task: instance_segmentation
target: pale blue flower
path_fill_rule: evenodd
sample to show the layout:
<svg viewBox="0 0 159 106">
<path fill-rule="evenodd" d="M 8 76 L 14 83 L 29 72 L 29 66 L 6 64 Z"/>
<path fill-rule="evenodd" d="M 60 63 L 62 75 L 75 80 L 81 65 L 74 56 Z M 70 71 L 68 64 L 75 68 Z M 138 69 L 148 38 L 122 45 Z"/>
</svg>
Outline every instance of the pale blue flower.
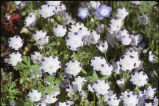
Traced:
<svg viewBox="0 0 159 106">
<path fill-rule="evenodd" d="M 97 15 L 102 18 L 105 17 L 109 17 L 110 15 L 110 13 L 112 9 L 110 6 L 102 5 L 96 10 Z"/>
<path fill-rule="evenodd" d="M 89 10 L 88 12 L 88 8 L 79 8 L 78 11 L 78 17 L 81 17 L 79 18 L 84 19 L 90 15 Z"/>
</svg>

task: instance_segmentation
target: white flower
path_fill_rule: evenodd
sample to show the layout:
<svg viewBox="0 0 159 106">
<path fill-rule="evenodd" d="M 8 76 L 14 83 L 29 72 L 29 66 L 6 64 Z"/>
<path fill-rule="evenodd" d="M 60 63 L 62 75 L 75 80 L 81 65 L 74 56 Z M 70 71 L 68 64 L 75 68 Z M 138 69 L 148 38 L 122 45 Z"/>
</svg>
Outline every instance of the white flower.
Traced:
<svg viewBox="0 0 159 106">
<path fill-rule="evenodd" d="M 93 68 L 93 70 L 100 71 L 100 69 L 101 69 L 103 65 L 101 64 L 106 64 L 107 63 L 105 59 L 103 59 L 105 58 L 101 56 L 99 57 L 93 57 L 91 60 L 91 65 Z"/>
<path fill-rule="evenodd" d="M 18 63 L 22 61 L 22 55 L 18 52 L 13 52 L 13 53 L 9 55 L 7 59 L 4 60 L 8 63 L 8 64 L 12 66 L 16 66 Z"/>
<path fill-rule="evenodd" d="M 48 44 L 49 40 L 49 36 L 46 36 L 47 33 L 45 31 L 41 30 L 40 31 L 36 31 L 33 35 L 33 39 L 36 40 L 36 43 L 39 44 L 42 49 L 44 46 L 44 45 Z"/>
<path fill-rule="evenodd" d="M 38 40 L 41 38 L 44 38 L 45 37 L 47 33 L 43 30 L 39 30 L 41 31 L 36 31 L 33 35 L 33 39 L 37 41 Z"/>
<path fill-rule="evenodd" d="M 130 33 L 125 29 L 121 30 L 120 30 L 117 35 L 116 38 L 117 36 L 117 40 L 119 40 L 122 44 L 123 45 L 130 45 L 130 44 L 132 40 L 130 36 Z"/>
<path fill-rule="evenodd" d="M 92 86 L 92 87 L 97 94 L 102 95 L 108 94 L 108 93 L 110 89 L 108 82 L 104 80 L 97 80 Z"/>
<path fill-rule="evenodd" d="M 115 62 L 117 63 L 113 62 L 113 72 L 115 72 L 115 74 L 120 74 L 120 70 L 119 61 Z"/>
<path fill-rule="evenodd" d="M 142 106 L 154 106 L 153 103 L 149 102 L 150 103 L 144 103 L 144 105 Z"/>
<path fill-rule="evenodd" d="M 41 61 L 42 61 L 42 66 L 40 68 L 41 71 L 44 72 L 48 72 L 50 75 L 55 74 L 56 74 L 57 71 L 60 67 L 61 69 L 61 63 L 62 62 L 58 61 L 58 57 L 57 57 L 53 55 L 53 56 L 48 57 L 44 57 Z"/>
<path fill-rule="evenodd" d="M 71 23 L 72 19 L 73 20 L 71 15 L 69 13 L 65 12 L 63 15 L 64 17 L 63 22 L 62 20 L 63 25 L 67 25 Z"/>
<path fill-rule="evenodd" d="M 118 18 L 123 19 L 121 20 L 125 19 L 125 18 L 129 13 L 127 11 L 124 7 L 117 9 L 116 16 Z"/>
<path fill-rule="evenodd" d="M 132 46 L 137 46 L 140 41 L 142 40 L 142 36 L 139 34 L 133 34 L 130 36 L 132 40 L 131 43 Z"/>
<path fill-rule="evenodd" d="M 62 1 L 46 1 L 47 5 L 56 6 L 56 7 L 61 5 L 62 3 Z"/>
<path fill-rule="evenodd" d="M 62 37 L 66 34 L 67 30 L 65 26 L 63 25 L 58 25 L 60 24 L 56 25 L 55 26 L 53 31 L 57 38 L 58 37 Z"/>
<path fill-rule="evenodd" d="M 157 56 L 156 56 L 151 52 L 153 51 L 149 51 L 149 60 L 152 64 L 157 58 Z"/>
<path fill-rule="evenodd" d="M 93 57 L 91 60 L 91 66 L 94 68 L 92 69 L 98 71 L 103 75 L 107 75 L 107 76 L 111 75 L 111 74 L 113 70 L 113 68 L 111 64 L 108 64 L 104 58 L 105 57 L 99 56 L 101 57 Z"/>
<path fill-rule="evenodd" d="M 139 23 L 143 25 L 147 25 L 149 21 L 149 20 L 148 16 L 144 15 L 138 15 L 137 18 Z"/>
<path fill-rule="evenodd" d="M 23 45 L 24 41 L 17 35 L 15 35 L 15 36 L 8 39 L 9 47 L 12 49 L 16 50 L 20 50 Z"/>
<path fill-rule="evenodd" d="M 32 102 L 36 102 L 40 100 L 41 98 L 41 92 L 40 92 L 37 90 L 33 89 L 29 91 L 28 97 Z"/>
<path fill-rule="evenodd" d="M 39 12 L 39 16 L 44 18 L 48 18 L 54 15 L 55 14 L 55 10 L 56 10 L 55 6 L 46 5 L 42 5 L 40 8 Z"/>
<path fill-rule="evenodd" d="M 99 41 L 101 42 L 97 43 L 96 47 L 103 53 L 106 53 L 108 48 L 108 46 L 107 41 Z"/>
<path fill-rule="evenodd" d="M 79 47 L 83 46 L 83 42 L 84 40 L 82 35 L 81 34 L 81 33 L 76 32 L 72 33 L 74 32 L 69 32 L 67 37 L 66 38 L 66 42 L 67 48 L 71 49 L 73 51 L 77 51 Z"/>
<path fill-rule="evenodd" d="M 98 1 L 91 1 L 87 4 L 89 9 L 94 9 L 95 11 L 98 7 L 99 9 L 99 6 L 102 4 Z"/>
<path fill-rule="evenodd" d="M 40 101 L 48 104 L 52 104 L 56 102 L 58 98 L 57 97 L 60 93 L 59 89 L 58 91 L 54 91 L 49 95 L 47 94 L 42 97 Z"/>
<path fill-rule="evenodd" d="M 128 72 L 129 72 L 135 68 L 136 68 L 140 67 L 141 61 L 139 58 L 139 53 L 132 48 L 127 48 L 129 49 L 126 49 L 125 55 L 121 56 L 120 59 L 119 64 L 122 70 Z"/>
<path fill-rule="evenodd" d="M 37 52 L 36 51 L 31 54 L 31 58 L 34 63 L 41 62 L 42 54 L 43 53 Z"/>
<path fill-rule="evenodd" d="M 92 43 L 90 44 L 95 44 L 99 41 L 100 37 L 100 34 L 94 30 L 92 30 L 90 34 L 89 33 L 89 37 L 88 35 L 87 37 L 86 41 L 87 39 L 87 44 Z"/>
<path fill-rule="evenodd" d="M 66 73 L 71 75 L 76 76 L 79 74 L 82 69 L 82 64 L 79 64 L 81 63 L 76 60 L 70 60 L 69 62 L 65 64 L 65 71 Z"/>
<path fill-rule="evenodd" d="M 154 98 L 154 105 L 157 106 L 158 106 L 159 101 L 156 95 Z"/>
<path fill-rule="evenodd" d="M 46 103 L 42 102 L 41 102 L 36 105 L 37 106 L 48 106 Z"/>
<path fill-rule="evenodd" d="M 111 34 L 115 34 L 120 30 L 123 23 L 124 22 L 120 19 L 111 19 L 109 25 L 108 32 Z"/>
<path fill-rule="evenodd" d="M 130 81 L 135 85 L 139 87 L 141 87 L 145 85 L 145 83 L 146 85 L 148 81 L 148 77 L 146 73 L 141 71 L 142 72 L 132 72 Z"/>
<path fill-rule="evenodd" d="M 70 94 L 74 94 L 75 92 L 73 88 L 73 86 L 71 86 L 69 82 L 66 82 L 65 88 L 67 93 L 68 92 Z"/>
<path fill-rule="evenodd" d="M 96 29 L 99 33 L 103 33 L 104 31 L 104 24 L 98 24 L 96 28 Z"/>
<path fill-rule="evenodd" d="M 124 106 L 136 106 L 138 102 L 138 98 L 136 94 L 132 94 L 134 93 L 131 91 L 126 90 L 125 92 L 122 92 L 120 98 L 123 102 Z"/>
<path fill-rule="evenodd" d="M 23 9 L 26 5 L 26 2 L 22 1 L 14 1 L 15 4 L 17 8 Z"/>
<path fill-rule="evenodd" d="M 55 105 L 58 106 L 70 106 L 69 103 L 65 102 L 59 102 Z"/>
<path fill-rule="evenodd" d="M 111 106 L 119 106 L 120 101 L 121 100 L 117 98 L 115 94 L 114 94 L 110 96 L 104 96 L 104 101 L 107 102 L 108 105 Z"/>
<path fill-rule="evenodd" d="M 40 45 L 41 48 L 45 47 L 43 46 L 47 44 L 48 44 L 49 40 L 49 36 L 45 36 L 44 38 L 41 38 L 35 42 Z"/>
<path fill-rule="evenodd" d="M 87 87 L 89 91 L 93 93 L 94 91 L 92 84 L 88 84 L 88 87 Z"/>
<path fill-rule="evenodd" d="M 144 90 L 145 96 L 146 94 L 146 99 L 153 99 L 154 96 L 156 92 L 156 88 L 153 88 L 150 86 Z"/>
<path fill-rule="evenodd" d="M 87 92 L 83 91 L 82 89 L 79 93 L 82 99 L 86 99 L 88 95 Z"/>
<path fill-rule="evenodd" d="M 140 4 L 140 1 L 132 1 L 131 3 L 136 6 Z"/>
<path fill-rule="evenodd" d="M 78 91 L 81 92 L 82 90 L 82 86 L 84 83 L 84 82 L 88 81 L 83 77 L 81 77 L 79 76 L 74 79 L 76 80 L 72 82 L 73 87 L 74 91 Z"/>
<path fill-rule="evenodd" d="M 35 25 L 35 23 L 37 19 L 35 14 L 36 13 L 32 12 L 30 13 L 29 13 L 24 22 L 25 26 L 30 28 L 31 30 Z"/>
<path fill-rule="evenodd" d="M 123 78 L 120 79 L 116 81 L 119 87 L 122 89 L 125 87 L 125 83 Z"/>
</svg>

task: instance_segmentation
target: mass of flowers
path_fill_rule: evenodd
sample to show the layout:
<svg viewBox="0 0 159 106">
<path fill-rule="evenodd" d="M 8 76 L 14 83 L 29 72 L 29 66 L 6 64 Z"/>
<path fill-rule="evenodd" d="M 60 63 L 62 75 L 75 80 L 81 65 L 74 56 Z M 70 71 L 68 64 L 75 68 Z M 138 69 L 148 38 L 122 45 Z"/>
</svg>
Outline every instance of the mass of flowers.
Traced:
<svg viewBox="0 0 159 106">
<path fill-rule="evenodd" d="M 159 37 L 158 22 L 159 6 L 158 2 L 152 1 L 4 1 L 1 6 L 1 27 L 2 35 L 1 39 L 2 43 L 1 54 L 2 61 L 1 74 L 1 94 L 2 98 L 1 100 L 2 106 L 158 106 L 159 92 L 158 82 L 159 80 Z"/>
</svg>

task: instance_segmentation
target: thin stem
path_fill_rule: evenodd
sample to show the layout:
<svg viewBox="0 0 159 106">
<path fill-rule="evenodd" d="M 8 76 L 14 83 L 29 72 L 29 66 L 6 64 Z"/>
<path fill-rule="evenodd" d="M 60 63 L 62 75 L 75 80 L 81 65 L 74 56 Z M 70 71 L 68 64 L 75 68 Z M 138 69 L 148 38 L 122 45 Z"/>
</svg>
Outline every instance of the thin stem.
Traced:
<svg viewBox="0 0 159 106">
<path fill-rule="evenodd" d="M 94 106 L 95 106 L 95 100 L 96 96 L 94 92 L 94 94 Z"/>
</svg>

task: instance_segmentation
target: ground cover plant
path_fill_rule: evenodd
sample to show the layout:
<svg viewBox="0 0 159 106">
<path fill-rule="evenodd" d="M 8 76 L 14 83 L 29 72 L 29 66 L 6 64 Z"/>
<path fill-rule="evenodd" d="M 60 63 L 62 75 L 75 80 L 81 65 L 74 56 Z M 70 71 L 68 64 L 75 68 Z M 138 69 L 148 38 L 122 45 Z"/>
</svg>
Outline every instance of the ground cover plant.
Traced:
<svg viewBox="0 0 159 106">
<path fill-rule="evenodd" d="M 159 3 L 155 1 L 3 1 L 1 4 L 1 105 L 4 106 L 158 106 L 159 90 L 158 86 L 159 74 Z"/>
</svg>

